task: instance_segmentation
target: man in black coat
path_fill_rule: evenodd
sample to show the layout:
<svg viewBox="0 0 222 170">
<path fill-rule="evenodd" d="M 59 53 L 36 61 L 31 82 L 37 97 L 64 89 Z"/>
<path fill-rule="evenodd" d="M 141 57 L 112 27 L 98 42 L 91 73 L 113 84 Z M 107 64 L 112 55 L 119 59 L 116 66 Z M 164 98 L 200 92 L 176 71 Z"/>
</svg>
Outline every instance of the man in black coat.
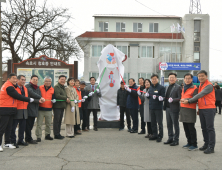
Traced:
<svg viewBox="0 0 222 170">
<path fill-rule="evenodd" d="M 126 108 L 127 100 L 128 93 L 125 89 L 124 84 L 125 83 L 121 82 L 121 87 L 117 92 L 117 106 L 120 110 L 120 126 L 119 131 L 124 130 L 124 111 L 126 114 L 127 122 L 128 132 L 132 131 L 131 130 L 131 124 L 130 113 L 129 109 Z"/>
<path fill-rule="evenodd" d="M 177 74 L 175 73 L 170 73 L 168 76 L 169 81 L 170 85 L 166 87 L 166 97 L 164 101 L 164 110 L 166 110 L 166 115 L 168 134 L 168 140 L 163 144 L 170 144 L 170 146 L 174 146 L 179 145 L 179 136 L 180 132 L 179 123 L 179 118 L 180 104 L 181 94 L 182 90 L 180 85 L 176 84 L 177 78 Z M 174 127 L 175 132 L 174 134 L 173 128 Z"/>
<path fill-rule="evenodd" d="M 151 124 L 153 133 L 153 137 L 149 138 L 149 140 L 156 140 L 156 142 L 161 142 L 163 137 L 163 99 L 165 96 L 165 88 L 158 83 L 159 82 L 158 77 L 159 79 L 158 75 L 154 74 L 151 77 L 152 84 L 151 85 L 149 89 L 149 106 L 151 117 Z M 159 128 L 159 132 L 158 134 L 157 124 L 158 123 Z"/>
</svg>

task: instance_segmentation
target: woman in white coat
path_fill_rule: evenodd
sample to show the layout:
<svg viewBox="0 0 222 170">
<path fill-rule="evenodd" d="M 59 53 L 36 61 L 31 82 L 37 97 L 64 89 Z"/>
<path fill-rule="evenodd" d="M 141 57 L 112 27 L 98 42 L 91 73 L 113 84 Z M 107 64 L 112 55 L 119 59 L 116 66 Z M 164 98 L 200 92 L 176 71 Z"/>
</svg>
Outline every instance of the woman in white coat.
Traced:
<svg viewBox="0 0 222 170">
<path fill-rule="evenodd" d="M 151 114 L 149 112 L 149 99 L 147 93 L 149 92 L 149 88 L 151 84 L 151 81 L 149 79 L 145 79 L 144 84 L 145 82 L 145 89 L 144 89 L 142 94 L 139 90 L 138 93 L 138 94 L 141 100 L 144 101 L 144 122 L 148 123 L 147 124 L 147 132 L 148 134 L 144 137 L 147 138 L 153 137 L 152 136 L 153 132 L 152 134 L 151 121 Z"/>
</svg>

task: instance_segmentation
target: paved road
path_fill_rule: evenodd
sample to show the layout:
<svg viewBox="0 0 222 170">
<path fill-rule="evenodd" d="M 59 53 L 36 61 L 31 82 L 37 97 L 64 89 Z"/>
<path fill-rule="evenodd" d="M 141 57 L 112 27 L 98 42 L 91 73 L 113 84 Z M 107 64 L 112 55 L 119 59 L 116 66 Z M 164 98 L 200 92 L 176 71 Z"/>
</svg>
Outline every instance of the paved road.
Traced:
<svg viewBox="0 0 222 170">
<path fill-rule="evenodd" d="M 47 170 L 55 170 L 59 169 L 68 170 L 72 169 L 83 170 L 87 169 L 104 170 L 113 169 L 117 170 L 126 169 L 189 169 L 197 170 L 201 169 L 222 169 L 221 164 L 222 166 L 222 116 L 216 115 L 215 121 L 216 135 L 217 142 L 214 154 L 207 155 L 200 151 L 189 151 L 181 147 L 186 143 L 185 135 L 181 123 L 180 125 L 181 129 L 180 140 L 180 145 L 173 147 L 164 145 L 163 142 L 159 143 L 145 139 L 144 135 L 132 134 L 129 133 L 125 130 L 120 132 L 116 129 L 101 129 L 97 132 L 90 130 L 90 132 L 83 132 L 83 134 L 72 139 L 66 138 L 62 140 L 45 141 L 42 137 L 42 142 L 36 145 L 30 145 L 26 147 L 21 147 L 18 149 L 5 149 L 4 152 L 0 153 L 0 170 L 22 170 L 26 169 L 33 170 L 38 170 L 42 169 Z M 196 125 L 198 137 L 198 146 L 201 147 L 203 143 L 202 133 L 200 127 L 199 118 Z M 164 117 L 164 136 L 163 141 L 167 141 L 166 121 Z M 62 135 L 65 135 L 64 124 L 62 127 Z"/>
</svg>

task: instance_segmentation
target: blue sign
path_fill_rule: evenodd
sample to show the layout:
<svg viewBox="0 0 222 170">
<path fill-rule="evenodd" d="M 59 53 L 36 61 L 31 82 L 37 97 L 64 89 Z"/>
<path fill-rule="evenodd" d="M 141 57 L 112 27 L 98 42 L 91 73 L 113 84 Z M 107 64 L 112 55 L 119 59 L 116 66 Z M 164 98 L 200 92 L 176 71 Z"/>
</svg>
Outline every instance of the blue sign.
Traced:
<svg viewBox="0 0 222 170">
<path fill-rule="evenodd" d="M 167 63 L 163 62 L 161 63 L 160 61 L 159 66 L 159 70 L 201 70 L 201 63 Z"/>
</svg>

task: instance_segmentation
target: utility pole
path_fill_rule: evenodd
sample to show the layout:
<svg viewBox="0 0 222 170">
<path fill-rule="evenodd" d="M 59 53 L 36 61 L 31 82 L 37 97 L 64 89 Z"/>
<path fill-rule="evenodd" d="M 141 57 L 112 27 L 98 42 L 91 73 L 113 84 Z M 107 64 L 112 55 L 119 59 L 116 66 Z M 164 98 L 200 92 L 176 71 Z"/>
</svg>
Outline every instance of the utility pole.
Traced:
<svg viewBox="0 0 222 170">
<path fill-rule="evenodd" d="M 190 0 L 190 6 L 189 13 L 192 14 L 202 14 L 200 0 Z"/>
</svg>

